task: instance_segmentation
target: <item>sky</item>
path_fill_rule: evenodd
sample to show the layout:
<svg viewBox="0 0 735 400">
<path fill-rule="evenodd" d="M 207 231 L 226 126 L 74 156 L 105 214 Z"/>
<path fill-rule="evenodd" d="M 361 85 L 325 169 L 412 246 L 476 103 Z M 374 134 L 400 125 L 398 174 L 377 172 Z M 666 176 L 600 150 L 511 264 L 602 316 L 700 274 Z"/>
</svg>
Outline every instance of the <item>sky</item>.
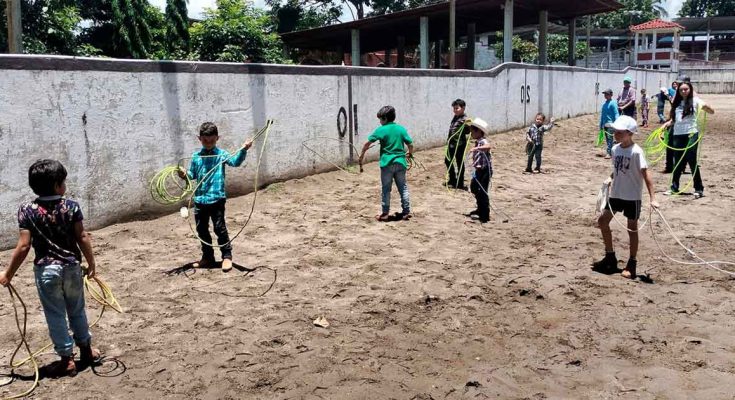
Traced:
<svg viewBox="0 0 735 400">
<path fill-rule="evenodd" d="M 204 8 L 212 8 L 215 4 L 215 0 L 189 0 L 188 8 L 190 17 L 195 18 L 200 18 Z M 682 6 L 683 0 L 667 0 L 668 8 L 670 17 L 676 17 Z M 166 0 L 149 0 L 150 3 L 158 7 L 162 10 L 165 8 Z M 348 21 L 352 19 L 351 15 L 347 9 L 340 20 L 344 21 Z M 264 0 L 254 0 L 256 7 L 264 7 Z"/>
</svg>

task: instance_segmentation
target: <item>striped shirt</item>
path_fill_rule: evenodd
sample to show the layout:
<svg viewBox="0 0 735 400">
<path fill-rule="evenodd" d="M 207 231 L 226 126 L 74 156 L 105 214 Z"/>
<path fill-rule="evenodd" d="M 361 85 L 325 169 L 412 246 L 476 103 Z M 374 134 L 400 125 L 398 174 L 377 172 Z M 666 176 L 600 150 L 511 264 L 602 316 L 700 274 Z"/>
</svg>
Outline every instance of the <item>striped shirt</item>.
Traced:
<svg viewBox="0 0 735 400">
<path fill-rule="evenodd" d="M 194 196 L 194 202 L 200 204 L 213 204 L 222 199 L 226 199 L 225 182 L 225 165 L 236 167 L 240 166 L 244 161 L 246 157 L 247 151 L 243 149 L 232 156 L 228 151 L 215 147 L 210 150 L 203 148 L 200 151 L 193 153 L 188 172 L 189 178 L 193 180 L 201 180 L 206 178 L 197 189 Z"/>
</svg>

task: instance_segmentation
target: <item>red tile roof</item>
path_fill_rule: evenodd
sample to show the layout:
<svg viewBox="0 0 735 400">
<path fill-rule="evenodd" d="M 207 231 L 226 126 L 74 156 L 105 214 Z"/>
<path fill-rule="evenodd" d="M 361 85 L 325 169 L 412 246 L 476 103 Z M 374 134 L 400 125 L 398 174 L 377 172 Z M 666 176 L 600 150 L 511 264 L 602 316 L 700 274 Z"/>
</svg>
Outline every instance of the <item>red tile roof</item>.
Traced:
<svg viewBox="0 0 735 400">
<path fill-rule="evenodd" d="M 638 25 L 632 26 L 629 29 L 632 31 L 653 30 L 656 29 L 666 29 L 677 28 L 685 31 L 685 28 L 677 23 L 666 21 L 659 19 L 654 19 L 656 20 L 649 21 Z"/>
</svg>

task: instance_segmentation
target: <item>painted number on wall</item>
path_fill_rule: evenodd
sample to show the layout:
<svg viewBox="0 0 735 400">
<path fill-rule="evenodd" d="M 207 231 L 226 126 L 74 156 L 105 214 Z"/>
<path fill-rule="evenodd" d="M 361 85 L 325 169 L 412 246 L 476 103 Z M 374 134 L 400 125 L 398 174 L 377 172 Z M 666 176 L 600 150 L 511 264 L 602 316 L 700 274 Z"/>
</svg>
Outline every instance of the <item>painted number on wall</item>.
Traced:
<svg viewBox="0 0 735 400">
<path fill-rule="evenodd" d="M 347 129 L 347 113 L 345 108 L 344 107 L 340 107 L 337 118 L 337 126 L 339 135 L 342 139 L 346 135 Z"/>
<path fill-rule="evenodd" d="M 522 104 L 526 103 L 530 103 L 531 98 L 530 97 L 530 85 L 521 85 L 521 102 Z"/>
</svg>

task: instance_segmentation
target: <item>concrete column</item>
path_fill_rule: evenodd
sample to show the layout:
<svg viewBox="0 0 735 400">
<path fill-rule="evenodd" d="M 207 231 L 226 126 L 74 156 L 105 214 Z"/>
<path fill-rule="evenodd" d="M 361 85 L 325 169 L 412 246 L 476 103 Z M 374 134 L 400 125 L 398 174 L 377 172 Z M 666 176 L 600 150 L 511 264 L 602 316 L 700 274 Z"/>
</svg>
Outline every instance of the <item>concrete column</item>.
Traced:
<svg viewBox="0 0 735 400">
<path fill-rule="evenodd" d="M 709 18 L 707 22 L 707 27 L 706 44 L 705 59 L 706 61 L 710 61 L 709 54 L 710 44 L 711 24 L 710 26 L 711 18 Z"/>
<path fill-rule="evenodd" d="M 430 56 L 429 51 L 429 21 L 428 17 L 420 17 L 420 42 L 419 46 L 420 60 L 420 68 L 425 69 L 429 69 L 429 60 Z"/>
<path fill-rule="evenodd" d="M 592 16 L 588 15 L 586 21 L 586 43 L 587 49 L 586 47 L 585 62 L 585 67 L 589 69 L 589 59 L 591 52 L 590 46 L 591 24 L 591 17 Z"/>
<path fill-rule="evenodd" d="M 652 35 L 652 45 L 651 47 L 655 55 L 655 51 L 657 48 L 657 33 L 655 30 Z"/>
<path fill-rule="evenodd" d="M 360 64 L 361 53 L 360 48 L 360 34 L 359 29 L 351 29 L 351 50 L 352 66 L 359 66 Z"/>
<path fill-rule="evenodd" d="M 468 23 L 467 28 L 467 69 L 474 70 L 475 68 L 475 45 L 476 37 L 475 33 L 476 29 L 476 23 Z"/>
<path fill-rule="evenodd" d="M 548 29 L 548 10 L 543 10 L 539 12 L 539 62 L 538 60 L 539 65 L 546 65 L 548 62 L 548 49 L 547 45 Z"/>
<path fill-rule="evenodd" d="M 397 63 L 396 67 L 400 68 L 404 68 L 405 66 L 405 37 L 403 36 L 398 36 L 397 41 Z"/>
<path fill-rule="evenodd" d="M 22 36 L 21 5 L 21 0 L 7 0 L 6 5 L 6 10 L 8 34 L 8 43 L 9 53 L 23 53 Z"/>
<path fill-rule="evenodd" d="M 512 47 L 513 25 L 513 12 L 514 4 L 513 0 L 505 0 L 504 11 L 504 31 L 503 35 L 504 43 L 504 49 L 503 62 L 512 62 Z"/>
<path fill-rule="evenodd" d="M 455 64 L 456 35 L 456 0 L 450 0 L 449 5 L 450 5 L 449 26 L 449 69 L 455 69 Z"/>
<path fill-rule="evenodd" d="M 612 56 L 611 47 L 611 37 L 608 36 L 607 39 L 607 53 L 608 65 L 608 69 L 611 69 Z"/>
<path fill-rule="evenodd" d="M 634 59 L 632 64 L 630 65 L 636 66 L 638 63 L 638 45 L 639 35 L 636 31 L 634 38 L 634 53 L 633 55 Z"/>
<path fill-rule="evenodd" d="M 576 18 L 572 18 L 569 22 L 568 27 L 568 66 L 576 66 L 576 40 Z"/>
</svg>

